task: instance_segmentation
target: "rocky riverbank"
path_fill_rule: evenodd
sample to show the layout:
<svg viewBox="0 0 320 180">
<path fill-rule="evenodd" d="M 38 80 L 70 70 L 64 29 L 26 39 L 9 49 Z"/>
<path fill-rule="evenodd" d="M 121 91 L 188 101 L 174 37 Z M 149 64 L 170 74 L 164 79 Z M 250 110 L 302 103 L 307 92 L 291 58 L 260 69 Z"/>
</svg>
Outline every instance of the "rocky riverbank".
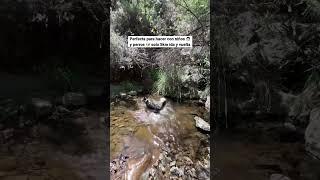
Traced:
<svg viewBox="0 0 320 180">
<path fill-rule="evenodd" d="M 208 179 L 210 175 L 210 158 L 209 135 L 198 130 L 194 119 L 195 115 L 203 117 L 206 111 L 204 106 L 181 104 L 169 101 L 160 113 L 155 113 L 146 109 L 141 96 L 123 95 L 116 98 L 111 107 L 111 160 L 111 174 L 113 179 L 124 179 L 122 178 L 132 179 Z M 156 99 L 161 97 L 150 97 Z"/>
</svg>

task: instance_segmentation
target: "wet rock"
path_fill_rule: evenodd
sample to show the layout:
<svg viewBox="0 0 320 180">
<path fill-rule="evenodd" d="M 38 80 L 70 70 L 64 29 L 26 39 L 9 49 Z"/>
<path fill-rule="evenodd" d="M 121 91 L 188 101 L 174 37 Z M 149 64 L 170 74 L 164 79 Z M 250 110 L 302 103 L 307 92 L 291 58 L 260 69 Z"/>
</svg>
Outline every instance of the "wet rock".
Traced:
<svg viewBox="0 0 320 180">
<path fill-rule="evenodd" d="M 273 174 L 270 176 L 270 180 L 292 180 L 290 178 L 284 175 L 280 174 Z"/>
<path fill-rule="evenodd" d="M 310 122 L 305 132 L 305 138 L 306 146 L 306 150 L 318 158 L 320 158 L 320 108 L 316 108 L 312 110 L 310 114 Z"/>
<path fill-rule="evenodd" d="M 177 159 L 176 164 L 176 166 L 180 167 L 186 164 L 185 163 L 185 162 L 178 158 L 175 159 Z"/>
<path fill-rule="evenodd" d="M 174 166 L 170 168 L 170 173 L 175 176 L 181 177 L 183 174 L 183 173 L 180 169 L 175 166 Z"/>
<path fill-rule="evenodd" d="M 121 100 L 118 102 L 119 107 L 120 106 L 126 107 L 127 105 L 127 103 L 125 101 Z"/>
<path fill-rule="evenodd" d="M 127 96 L 127 94 L 122 92 L 119 94 L 121 99 L 125 99 Z"/>
<path fill-rule="evenodd" d="M 203 162 L 198 161 L 196 165 L 196 167 L 198 178 L 202 180 L 202 179 L 204 180 L 205 179 L 209 179 L 210 173 L 210 162 L 206 159 L 204 159 Z"/>
<path fill-rule="evenodd" d="M 62 98 L 62 104 L 66 106 L 81 106 L 86 105 L 87 102 L 86 97 L 83 93 L 71 92 L 64 94 L 64 96 Z"/>
<path fill-rule="evenodd" d="M 176 165 L 176 161 L 172 161 L 169 166 L 171 167 Z"/>
<path fill-rule="evenodd" d="M 185 156 L 182 158 L 186 161 L 186 165 L 192 165 L 193 163 L 193 162 L 189 157 Z"/>
<path fill-rule="evenodd" d="M 171 157 L 168 156 L 165 158 L 166 162 L 171 162 L 172 161 Z"/>
<path fill-rule="evenodd" d="M 161 153 L 159 156 L 159 160 L 162 161 L 164 160 L 164 155 Z"/>
<path fill-rule="evenodd" d="M 159 168 L 163 174 L 164 173 L 166 172 L 166 168 L 162 165 L 164 164 L 160 164 L 159 167 Z"/>
<path fill-rule="evenodd" d="M 145 104 L 148 109 L 156 113 L 158 113 L 164 108 L 167 103 L 167 102 L 166 98 L 163 97 L 158 100 L 152 99 L 153 98 L 148 98 L 144 97 L 142 100 Z"/>
<path fill-rule="evenodd" d="M 36 117 L 41 117 L 46 116 L 50 114 L 52 110 L 52 105 L 50 101 L 45 100 L 38 98 L 32 98 L 31 101 L 32 111 L 35 113 Z"/>
<path fill-rule="evenodd" d="M 137 92 L 135 91 L 131 91 L 127 93 L 129 94 L 127 95 L 136 96 L 137 94 Z"/>
<path fill-rule="evenodd" d="M 205 180 L 210 179 L 210 176 L 206 173 L 204 171 L 200 171 L 198 174 L 198 179 L 201 180 Z"/>
<path fill-rule="evenodd" d="M 205 104 L 205 107 L 208 112 L 210 112 L 210 96 L 207 96 Z"/>
<path fill-rule="evenodd" d="M 120 172 L 123 172 L 127 166 L 129 157 L 125 155 L 121 154 L 120 155 L 120 156 L 110 162 L 110 173 L 112 177 L 114 177 L 120 174 Z"/>
<path fill-rule="evenodd" d="M 156 175 L 157 170 L 155 168 L 151 168 L 149 171 L 149 176 L 153 177 L 157 176 Z"/>
<path fill-rule="evenodd" d="M 210 127 L 209 123 L 208 123 L 201 118 L 196 116 L 195 115 L 194 119 L 196 122 L 196 127 L 197 127 L 205 131 L 210 131 Z"/>
<path fill-rule="evenodd" d="M 187 174 L 190 175 L 190 176 L 195 178 L 196 176 L 197 178 L 196 171 L 194 168 L 189 169 L 187 170 Z"/>
<path fill-rule="evenodd" d="M 153 165 L 153 167 L 158 167 L 159 163 L 160 163 L 158 159 Z"/>
</svg>

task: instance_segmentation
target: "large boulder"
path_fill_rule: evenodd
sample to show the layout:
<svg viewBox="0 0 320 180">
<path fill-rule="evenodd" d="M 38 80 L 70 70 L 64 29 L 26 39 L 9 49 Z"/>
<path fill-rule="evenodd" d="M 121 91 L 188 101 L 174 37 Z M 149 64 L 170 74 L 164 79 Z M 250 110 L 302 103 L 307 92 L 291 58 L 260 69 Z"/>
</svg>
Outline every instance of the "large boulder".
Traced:
<svg viewBox="0 0 320 180">
<path fill-rule="evenodd" d="M 127 93 L 129 94 L 127 95 L 136 96 L 138 94 L 137 91 L 131 91 Z"/>
<path fill-rule="evenodd" d="M 199 88 L 199 83 L 200 81 L 204 81 L 204 77 L 201 73 L 199 69 L 199 67 L 195 66 L 186 65 L 186 66 L 181 67 L 179 76 L 182 84 L 183 84 L 182 97 L 182 98 L 191 99 L 197 99 L 201 98 L 201 92 L 199 95 L 198 86 Z"/>
<path fill-rule="evenodd" d="M 320 107 L 313 109 L 310 114 L 310 121 L 308 126 L 305 132 L 305 136 L 306 150 L 318 158 L 320 158 Z"/>
<path fill-rule="evenodd" d="M 41 117 L 49 115 L 52 111 L 52 107 L 53 107 L 51 102 L 50 101 L 38 98 L 32 98 L 31 100 L 31 104 L 32 110 L 35 114 L 36 117 Z"/>
<path fill-rule="evenodd" d="M 305 90 L 296 97 L 289 107 L 289 112 L 288 116 L 295 120 L 297 123 L 307 125 L 309 119 L 308 119 L 312 109 L 314 109 L 316 106 L 320 96 L 320 86 L 316 84 L 309 85 Z"/>
<path fill-rule="evenodd" d="M 66 106 L 81 106 L 86 105 L 87 102 L 86 97 L 84 94 L 80 93 L 72 92 L 71 92 L 64 94 L 64 96 L 62 98 L 62 104 Z"/>
<path fill-rule="evenodd" d="M 210 131 L 210 124 L 203 120 L 202 118 L 195 116 L 194 119 L 196 122 L 196 127 L 197 127 L 205 131 Z"/>
</svg>

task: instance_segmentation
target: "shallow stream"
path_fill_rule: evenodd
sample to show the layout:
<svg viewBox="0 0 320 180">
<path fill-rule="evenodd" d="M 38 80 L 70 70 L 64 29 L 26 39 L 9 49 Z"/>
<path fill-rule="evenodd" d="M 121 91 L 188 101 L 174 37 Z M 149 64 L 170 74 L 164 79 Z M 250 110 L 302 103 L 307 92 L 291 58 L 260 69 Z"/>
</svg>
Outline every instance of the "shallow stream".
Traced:
<svg viewBox="0 0 320 180">
<path fill-rule="evenodd" d="M 140 179 L 149 168 L 159 160 L 159 156 L 164 149 L 169 149 L 170 152 L 175 152 L 184 151 L 184 154 L 194 161 L 203 157 L 203 153 L 201 152 L 205 147 L 209 147 L 209 136 L 200 132 L 195 126 L 194 116 L 196 115 L 202 117 L 204 113 L 204 108 L 196 105 L 185 104 L 181 104 L 170 101 L 166 104 L 165 108 L 158 113 L 152 112 L 146 108 L 140 97 L 131 100 L 131 103 L 121 101 L 114 103 L 111 109 L 111 125 L 110 129 L 111 133 L 111 159 L 115 159 L 121 155 L 125 155 L 128 159 L 128 166 L 121 173 L 117 173 L 117 177 L 113 177 L 113 179 Z M 152 97 L 155 99 L 159 99 L 159 97 Z"/>
</svg>

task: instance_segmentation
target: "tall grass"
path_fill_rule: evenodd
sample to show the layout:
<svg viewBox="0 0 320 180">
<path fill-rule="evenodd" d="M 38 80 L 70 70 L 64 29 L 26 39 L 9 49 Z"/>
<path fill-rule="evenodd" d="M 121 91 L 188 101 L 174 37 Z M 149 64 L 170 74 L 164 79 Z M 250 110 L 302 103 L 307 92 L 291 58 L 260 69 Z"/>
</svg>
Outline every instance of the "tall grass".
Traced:
<svg viewBox="0 0 320 180">
<path fill-rule="evenodd" d="M 170 85 L 169 83 L 167 74 L 163 71 L 162 72 L 161 70 L 156 73 L 156 80 L 154 84 L 154 90 L 156 94 L 163 95 L 168 95 L 169 93 Z"/>
<path fill-rule="evenodd" d="M 174 67 L 168 68 L 165 70 L 158 70 L 156 73 L 156 81 L 154 82 L 153 89 L 153 93 L 164 96 L 166 96 L 174 98 L 180 100 L 182 99 L 182 88 L 181 75 L 178 68 L 176 66 L 172 66 Z"/>
</svg>

